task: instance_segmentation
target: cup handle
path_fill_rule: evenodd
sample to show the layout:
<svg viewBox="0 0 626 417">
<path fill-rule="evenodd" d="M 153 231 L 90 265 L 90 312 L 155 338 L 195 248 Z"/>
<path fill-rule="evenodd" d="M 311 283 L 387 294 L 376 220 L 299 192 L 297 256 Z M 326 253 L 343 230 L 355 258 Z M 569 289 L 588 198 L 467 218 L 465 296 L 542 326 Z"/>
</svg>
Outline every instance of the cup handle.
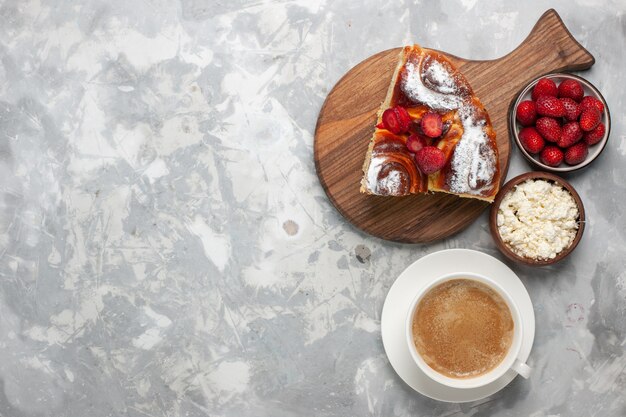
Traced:
<svg viewBox="0 0 626 417">
<path fill-rule="evenodd" d="M 524 378 L 527 379 L 529 378 L 532 368 L 527 365 L 519 360 L 516 360 L 512 366 L 511 369 L 512 369 Z"/>
</svg>

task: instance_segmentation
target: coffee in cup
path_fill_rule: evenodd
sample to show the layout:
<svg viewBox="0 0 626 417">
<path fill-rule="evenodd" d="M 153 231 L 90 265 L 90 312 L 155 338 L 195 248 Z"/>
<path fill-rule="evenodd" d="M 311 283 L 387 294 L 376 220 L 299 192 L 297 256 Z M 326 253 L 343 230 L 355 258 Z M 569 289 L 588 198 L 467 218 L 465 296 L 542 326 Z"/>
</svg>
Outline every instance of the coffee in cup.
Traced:
<svg viewBox="0 0 626 417">
<path fill-rule="evenodd" d="M 406 334 L 409 351 L 416 364 L 427 377 L 448 387 L 465 389 L 481 387 L 493 382 L 511 370 L 528 379 L 531 368 L 519 359 L 524 334 L 521 313 L 512 296 L 493 278 L 470 272 L 460 272 L 441 276 L 420 289 L 411 304 L 406 317 Z"/>
<path fill-rule="evenodd" d="M 485 284 L 471 279 L 453 279 L 442 283 L 429 290 L 418 303 L 413 317 L 412 332 L 416 350 L 429 367 L 441 374 L 451 378 L 473 378 L 489 372 L 500 364 L 511 347 L 514 333 L 514 322 L 509 308 L 505 300 L 494 290 Z"/>
</svg>

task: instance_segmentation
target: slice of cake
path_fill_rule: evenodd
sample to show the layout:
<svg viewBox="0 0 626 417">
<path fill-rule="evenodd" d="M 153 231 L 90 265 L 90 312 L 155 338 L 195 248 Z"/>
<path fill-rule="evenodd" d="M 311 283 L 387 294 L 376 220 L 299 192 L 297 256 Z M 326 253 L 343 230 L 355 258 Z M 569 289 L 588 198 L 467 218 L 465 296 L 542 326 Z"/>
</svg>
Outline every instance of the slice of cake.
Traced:
<svg viewBox="0 0 626 417">
<path fill-rule="evenodd" d="M 361 193 L 388 196 L 400 196 L 431 191 L 443 192 L 492 202 L 499 189 L 500 174 L 496 136 L 485 108 L 473 92 L 470 85 L 452 63 L 440 53 L 414 45 L 403 48 L 385 100 L 380 107 L 376 128 L 370 142 L 363 167 L 364 176 L 361 182 Z"/>
</svg>

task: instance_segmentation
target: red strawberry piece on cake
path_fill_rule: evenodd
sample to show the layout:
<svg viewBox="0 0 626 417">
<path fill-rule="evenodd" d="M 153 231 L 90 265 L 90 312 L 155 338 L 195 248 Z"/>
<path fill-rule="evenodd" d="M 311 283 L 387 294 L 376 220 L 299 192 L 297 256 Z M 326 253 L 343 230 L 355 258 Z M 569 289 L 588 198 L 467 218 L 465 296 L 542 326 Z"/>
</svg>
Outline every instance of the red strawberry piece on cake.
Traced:
<svg viewBox="0 0 626 417">
<path fill-rule="evenodd" d="M 545 141 L 538 131 L 533 127 L 525 127 L 520 131 L 518 135 L 521 143 L 525 150 L 532 154 L 537 154 L 543 149 L 545 145 Z"/>
<path fill-rule="evenodd" d="M 445 156 L 444 152 L 438 148 L 434 146 L 425 146 L 415 154 L 415 160 L 418 167 L 422 172 L 429 175 L 440 170 L 446 164 Z"/>
<path fill-rule="evenodd" d="M 428 141 L 427 140 L 424 136 L 417 134 L 411 134 L 408 138 L 406 144 L 406 145 L 410 152 L 415 153 L 416 153 L 423 148 L 428 145 Z"/>
<path fill-rule="evenodd" d="M 584 142 L 579 142 L 572 146 L 567 149 L 564 156 L 565 162 L 569 165 L 576 165 L 584 161 L 588 154 L 588 145 Z"/>
<path fill-rule="evenodd" d="M 562 132 L 561 137 L 557 143 L 558 146 L 562 148 L 566 148 L 571 146 L 581 140 L 583 136 L 583 132 L 578 123 L 576 122 L 569 122 L 562 127 Z"/>
<path fill-rule="evenodd" d="M 530 126 L 534 124 L 536 120 L 537 115 L 536 110 L 536 106 L 534 102 L 530 100 L 525 100 L 520 103 L 517 108 L 516 114 L 516 118 L 522 126 Z"/>
<path fill-rule="evenodd" d="M 402 129 L 396 113 L 393 108 L 389 108 L 384 111 L 382 117 L 382 127 L 386 129 L 395 134 L 399 134 Z"/>
<path fill-rule="evenodd" d="M 556 146 L 548 146 L 543 149 L 540 155 L 541 159 L 543 163 L 549 166 L 555 167 L 561 164 L 563 160 L 564 155 L 562 150 Z"/>
<path fill-rule="evenodd" d="M 565 109 L 565 116 L 566 120 L 571 121 L 577 121 L 581 111 L 579 104 L 571 98 L 561 98 L 560 100 L 563 105 Z"/>
<path fill-rule="evenodd" d="M 537 120 L 536 125 L 536 129 L 541 135 L 544 139 L 550 142 L 558 142 L 561 136 L 562 132 L 561 126 L 557 120 L 553 118 L 549 117 L 542 117 Z"/>
<path fill-rule="evenodd" d="M 557 97 L 558 93 L 558 89 L 555 83 L 551 79 L 541 78 L 537 83 L 533 89 L 531 95 L 532 98 L 535 102 L 541 95 Z"/>
<path fill-rule="evenodd" d="M 429 112 L 423 115 L 420 126 L 425 135 L 431 138 L 436 138 L 442 135 L 443 128 L 443 124 L 441 116 L 437 113 L 433 112 Z"/>
<path fill-rule="evenodd" d="M 583 87 L 577 80 L 571 79 L 567 79 L 562 81 L 558 87 L 558 97 L 563 98 L 570 98 L 577 102 L 579 102 L 583 99 L 584 93 Z"/>
<path fill-rule="evenodd" d="M 580 103 L 581 111 L 586 109 L 589 108 L 593 107 L 597 108 L 600 112 L 600 113 L 604 112 L 604 106 L 602 102 L 594 97 L 590 96 L 585 96 Z"/>
<path fill-rule="evenodd" d="M 410 127 L 411 123 L 411 118 L 408 112 L 405 108 L 400 106 L 396 106 L 395 108 L 402 127 L 404 131 L 408 131 Z"/>
<path fill-rule="evenodd" d="M 580 126 L 582 130 L 588 132 L 593 130 L 600 124 L 601 120 L 601 114 L 596 107 L 590 107 L 585 109 L 581 113 L 579 121 Z"/>
<path fill-rule="evenodd" d="M 559 117 L 563 117 L 566 113 L 565 108 L 563 104 L 558 98 L 551 96 L 541 96 L 536 100 L 536 105 L 537 113 L 542 116 Z"/>
<path fill-rule="evenodd" d="M 604 124 L 600 123 L 596 128 L 588 132 L 585 132 L 583 137 L 586 144 L 590 146 L 594 145 L 602 140 L 605 134 L 606 129 Z"/>
<path fill-rule="evenodd" d="M 382 127 L 383 127 L 393 133 L 396 134 L 404 133 L 408 131 L 411 123 L 410 117 L 407 111 L 404 107 L 399 106 L 395 106 L 384 111 L 382 117 Z"/>
</svg>

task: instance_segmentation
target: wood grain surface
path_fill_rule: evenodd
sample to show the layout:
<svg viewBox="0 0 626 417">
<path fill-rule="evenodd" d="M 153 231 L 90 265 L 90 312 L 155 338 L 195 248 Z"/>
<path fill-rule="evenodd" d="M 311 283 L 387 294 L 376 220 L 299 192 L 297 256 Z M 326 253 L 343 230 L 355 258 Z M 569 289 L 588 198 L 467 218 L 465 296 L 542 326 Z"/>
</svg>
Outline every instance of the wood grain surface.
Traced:
<svg viewBox="0 0 626 417">
<path fill-rule="evenodd" d="M 369 141 L 373 133 L 377 110 L 385 97 L 401 48 L 394 48 L 374 55 L 354 67 L 339 80 L 327 97 L 319 114 L 314 138 L 314 156 L 318 177 L 329 198 L 339 212 L 357 228 L 382 239 L 410 243 L 428 242 L 450 236 L 471 224 L 490 205 L 485 202 L 442 193 L 415 195 L 404 197 L 386 197 L 366 195 L 359 192 L 363 163 Z M 511 143 L 507 126 L 507 113 L 518 92 L 530 81 L 539 75 L 560 71 L 582 70 L 591 67 L 595 60 L 571 35 L 556 12 L 551 9 L 542 15 L 526 39 L 512 52 L 498 59 L 483 61 L 468 60 L 444 53 L 464 75 L 489 113 L 497 136 L 503 183 L 508 169 Z"/>
</svg>

